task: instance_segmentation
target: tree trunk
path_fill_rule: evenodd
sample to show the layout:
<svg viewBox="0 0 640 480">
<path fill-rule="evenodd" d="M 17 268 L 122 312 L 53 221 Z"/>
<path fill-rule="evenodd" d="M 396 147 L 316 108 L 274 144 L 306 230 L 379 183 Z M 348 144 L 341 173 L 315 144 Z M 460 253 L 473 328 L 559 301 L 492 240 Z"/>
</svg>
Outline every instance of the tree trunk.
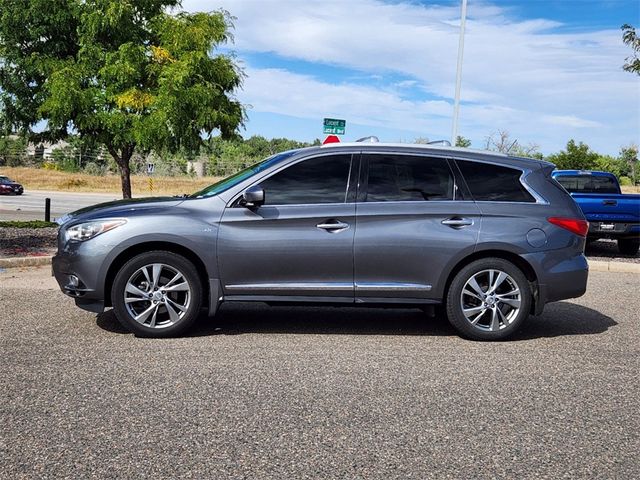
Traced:
<svg viewBox="0 0 640 480">
<path fill-rule="evenodd" d="M 119 166 L 121 181 L 123 198 L 127 199 L 132 197 L 131 185 L 130 176 L 130 170 L 129 159 L 126 160 L 126 163 L 123 158 L 123 162 Z"/>
<path fill-rule="evenodd" d="M 126 199 L 132 198 L 131 182 L 130 177 L 130 160 L 133 154 L 135 146 L 133 145 L 127 145 L 120 148 L 120 154 L 115 147 L 111 145 L 107 145 L 108 150 L 116 162 L 118 166 L 120 173 L 123 198 Z"/>
</svg>

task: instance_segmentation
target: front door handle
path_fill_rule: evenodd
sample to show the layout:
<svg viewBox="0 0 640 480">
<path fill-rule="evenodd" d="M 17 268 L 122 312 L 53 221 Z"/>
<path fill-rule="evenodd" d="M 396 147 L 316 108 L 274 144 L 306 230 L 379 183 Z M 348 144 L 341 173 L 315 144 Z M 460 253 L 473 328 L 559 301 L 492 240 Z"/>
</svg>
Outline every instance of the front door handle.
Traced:
<svg viewBox="0 0 640 480">
<path fill-rule="evenodd" d="M 350 225 L 347 223 L 342 222 L 334 219 L 330 219 L 316 225 L 317 228 L 325 230 L 333 233 L 341 231 L 348 229 Z"/>
<path fill-rule="evenodd" d="M 452 217 L 442 221 L 441 224 L 449 226 L 453 228 L 459 228 L 473 225 L 473 220 L 471 219 L 460 217 Z"/>
</svg>

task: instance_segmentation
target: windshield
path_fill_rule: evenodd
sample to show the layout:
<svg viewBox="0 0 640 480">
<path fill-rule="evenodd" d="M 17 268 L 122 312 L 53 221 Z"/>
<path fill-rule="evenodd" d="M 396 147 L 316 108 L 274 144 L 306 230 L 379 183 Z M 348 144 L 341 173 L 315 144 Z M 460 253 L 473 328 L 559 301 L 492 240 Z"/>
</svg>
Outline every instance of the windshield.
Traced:
<svg viewBox="0 0 640 480">
<path fill-rule="evenodd" d="M 607 176 L 585 175 L 562 175 L 555 178 L 569 193 L 590 193 L 613 194 L 618 194 L 619 192 L 618 186 L 616 182 L 613 178 Z"/>
<path fill-rule="evenodd" d="M 0 176 L 0 184 L 7 184 L 12 183 L 12 179 L 11 181 L 8 177 L 2 176 Z"/>
<path fill-rule="evenodd" d="M 290 157 L 299 150 L 292 150 L 274 155 L 235 174 L 207 187 L 206 188 L 191 195 L 190 198 L 202 198 L 216 195 L 229 189 L 255 174 L 260 172 Z"/>
</svg>

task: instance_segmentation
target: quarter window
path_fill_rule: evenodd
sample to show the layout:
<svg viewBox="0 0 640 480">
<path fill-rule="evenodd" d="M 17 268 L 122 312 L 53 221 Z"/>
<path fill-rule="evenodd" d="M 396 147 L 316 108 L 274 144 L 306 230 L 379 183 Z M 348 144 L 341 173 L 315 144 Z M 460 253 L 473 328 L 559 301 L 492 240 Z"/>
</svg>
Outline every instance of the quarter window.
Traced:
<svg viewBox="0 0 640 480">
<path fill-rule="evenodd" d="M 460 169 L 473 197 L 477 201 L 498 201 L 521 202 L 535 202 L 535 199 L 529 194 L 520 181 L 522 170 L 479 162 L 455 160 Z"/>
<path fill-rule="evenodd" d="M 454 192 L 454 179 L 446 160 L 421 156 L 395 155 L 367 155 L 369 162 L 368 184 L 366 202 L 402 201 L 433 201 L 452 200 Z"/>
<path fill-rule="evenodd" d="M 345 203 L 351 160 L 351 154 L 343 154 L 317 157 L 297 163 L 277 173 L 260 183 L 265 192 L 265 205 L 317 204 L 330 203 Z"/>
</svg>

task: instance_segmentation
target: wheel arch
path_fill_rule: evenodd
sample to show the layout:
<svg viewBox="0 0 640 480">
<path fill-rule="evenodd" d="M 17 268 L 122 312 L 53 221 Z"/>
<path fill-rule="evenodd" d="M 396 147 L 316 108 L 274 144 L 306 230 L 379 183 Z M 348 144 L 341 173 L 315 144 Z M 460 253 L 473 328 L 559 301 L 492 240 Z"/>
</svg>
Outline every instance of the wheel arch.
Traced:
<svg viewBox="0 0 640 480">
<path fill-rule="evenodd" d="M 181 255 L 191 262 L 195 267 L 201 280 L 204 296 L 203 301 L 203 305 L 209 305 L 210 290 L 207 270 L 205 265 L 201 258 L 192 250 L 182 245 L 165 241 L 149 241 L 130 246 L 118 254 L 110 264 L 105 278 L 104 291 L 104 297 L 105 307 L 111 307 L 111 291 L 115 277 L 117 273 L 127 261 L 139 254 L 151 251 L 165 251 Z"/>
<path fill-rule="evenodd" d="M 532 297 L 531 313 L 534 314 L 536 311 L 536 306 L 538 302 L 538 279 L 535 271 L 531 264 L 519 255 L 509 251 L 497 249 L 489 249 L 475 252 L 463 258 L 450 270 L 445 283 L 442 298 L 446 300 L 449 289 L 454 277 L 466 266 L 474 261 L 486 258 L 500 258 L 511 262 L 521 270 L 531 285 Z"/>
</svg>

